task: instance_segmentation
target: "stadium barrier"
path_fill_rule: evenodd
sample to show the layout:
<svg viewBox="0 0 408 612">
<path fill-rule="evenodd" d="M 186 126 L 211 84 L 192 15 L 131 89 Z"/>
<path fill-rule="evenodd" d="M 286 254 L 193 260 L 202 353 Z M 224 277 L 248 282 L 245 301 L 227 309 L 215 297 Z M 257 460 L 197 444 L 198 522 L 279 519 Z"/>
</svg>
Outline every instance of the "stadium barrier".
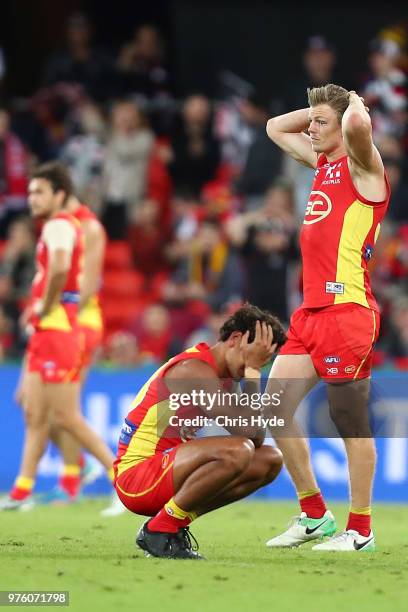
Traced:
<svg viewBox="0 0 408 612">
<path fill-rule="evenodd" d="M 377 419 L 376 424 L 378 457 L 374 493 L 376 501 L 408 502 L 408 377 L 403 374 L 387 372 L 374 374 L 371 407 Z M 115 449 L 124 417 L 135 394 L 155 369 L 149 366 L 132 370 L 96 369 L 90 373 L 83 395 L 84 413 L 97 432 Z M 0 368 L 0 383 L 3 399 L 0 415 L 1 442 L 0 447 L 0 491 L 9 490 L 17 473 L 23 439 L 23 421 L 21 411 L 12 400 L 19 374 L 19 367 L 12 365 L 5 365 Z M 312 437 L 310 441 L 314 466 L 319 483 L 325 495 L 330 499 L 347 500 L 348 489 L 347 464 L 342 439 L 331 437 Z M 61 463 L 57 453 L 51 445 L 41 461 L 36 491 L 46 490 L 54 486 Z M 324 386 L 318 386 L 301 405 L 300 417 L 305 423 L 327 411 Z M 276 482 L 258 492 L 256 496 L 265 499 L 278 499 L 293 498 L 294 490 L 285 469 Z M 111 487 L 101 471 L 99 478 L 85 490 L 91 494 L 107 494 Z"/>
</svg>

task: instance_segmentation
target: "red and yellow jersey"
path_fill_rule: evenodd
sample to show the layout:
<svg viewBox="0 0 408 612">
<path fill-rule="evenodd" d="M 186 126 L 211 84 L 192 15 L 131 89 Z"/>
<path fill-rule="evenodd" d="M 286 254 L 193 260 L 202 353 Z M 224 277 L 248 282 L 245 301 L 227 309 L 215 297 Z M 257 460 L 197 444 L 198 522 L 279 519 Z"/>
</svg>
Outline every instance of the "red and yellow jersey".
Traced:
<svg viewBox="0 0 408 612">
<path fill-rule="evenodd" d="M 49 253 L 46 236 L 47 231 L 54 222 L 60 220 L 68 222 L 72 229 L 73 239 L 71 257 L 71 263 L 66 282 L 60 297 L 60 302 L 54 305 L 46 316 L 42 317 L 38 325 L 38 329 L 48 329 L 62 331 L 71 331 L 72 327 L 76 325 L 77 319 L 80 286 L 83 263 L 83 234 L 79 223 L 68 213 L 61 211 L 44 224 L 36 249 L 36 273 L 32 283 L 31 298 L 32 303 L 43 299 L 46 287 L 48 271 Z"/>
<path fill-rule="evenodd" d="M 76 208 L 76 210 L 71 213 L 72 215 L 82 223 L 84 221 L 88 220 L 92 220 L 96 221 L 100 223 L 98 218 L 94 212 L 87 206 L 84 204 L 82 204 Z"/>
<path fill-rule="evenodd" d="M 103 319 L 100 301 L 100 297 L 99 293 L 97 293 L 91 297 L 81 310 L 78 317 L 78 321 L 81 326 L 89 328 L 93 330 L 102 332 L 103 328 Z M 105 231 L 97 216 L 88 206 L 81 204 L 76 210 L 71 213 L 81 224 L 89 220 L 96 221 L 99 225 L 105 235 Z"/>
<path fill-rule="evenodd" d="M 359 194 L 353 184 L 348 165 L 348 157 L 344 156 L 333 162 L 328 162 L 326 155 L 320 155 L 300 237 L 300 242 L 303 264 L 303 284 L 304 298 L 303 307 L 308 308 L 324 307 L 335 304 L 356 303 L 378 311 L 378 306 L 371 290 L 369 275 L 367 267 L 380 231 L 380 225 L 385 215 L 389 203 L 390 189 L 387 177 L 385 177 L 387 191 L 385 200 L 381 202 L 371 202 Z"/>
<path fill-rule="evenodd" d="M 172 448 L 182 443 L 181 437 L 168 437 L 170 432 L 173 436 L 177 433 L 175 428 L 170 426 L 170 419 L 175 413 L 170 407 L 169 392 L 166 388 L 164 377 L 169 368 L 182 361 L 196 359 L 207 363 L 216 371 L 216 365 L 210 349 L 205 343 L 201 343 L 173 357 L 157 370 L 141 389 L 134 400 L 130 411 L 125 419 L 119 441 L 117 457 L 114 465 L 116 475 L 118 476 L 141 461 Z"/>
</svg>

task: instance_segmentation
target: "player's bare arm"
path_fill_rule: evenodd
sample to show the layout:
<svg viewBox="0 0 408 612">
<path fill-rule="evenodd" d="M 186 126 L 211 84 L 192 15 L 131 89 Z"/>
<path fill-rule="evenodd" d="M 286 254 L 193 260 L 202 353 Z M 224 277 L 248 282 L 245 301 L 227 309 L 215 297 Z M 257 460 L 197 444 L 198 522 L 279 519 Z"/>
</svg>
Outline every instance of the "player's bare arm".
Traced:
<svg viewBox="0 0 408 612">
<path fill-rule="evenodd" d="M 71 264 L 72 252 L 75 240 L 75 232 L 68 222 L 64 220 L 58 219 L 49 221 L 44 229 L 44 239 L 49 248 L 49 263 L 46 286 L 44 296 L 39 314 L 42 317 L 48 314 L 53 306 L 57 303 L 66 283 Z"/>
<path fill-rule="evenodd" d="M 99 222 L 93 219 L 82 222 L 85 241 L 83 274 L 81 286 L 81 292 L 79 306 L 80 310 L 88 302 L 90 298 L 98 292 L 100 288 L 100 280 L 102 276 L 102 272 L 106 239 L 102 228 Z"/>
<path fill-rule="evenodd" d="M 59 249 L 54 252 L 50 262 L 49 273 L 47 279 L 47 284 L 44 299 L 40 313 L 42 317 L 48 314 L 53 306 L 58 302 L 59 297 L 66 283 L 67 276 L 68 276 L 70 256 L 66 251 Z"/>
<path fill-rule="evenodd" d="M 165 380 L 171 392 L 184 393 L 191 393 L 192 389 L 201 390 L 210 395 L 206 397 L 222 398 L 224 393 L 230 394 L 223 404 L 215 403 L 210 412 L 205 415 L 212 418 L 219 416 L 234 417 L 240 416 L 247 419 L 248 426 L 232 426 L 227 428 L 230 433 L 247 437 L 254 443 L 255 447 L 261 447 L 265 437 L 265 430 L 251 425 L 251 417 L 254 413 L 250 406 L 241 406 L 238 402 L 234 402 L 231 390 L 226 391 L 220 379 L 207 363 L 197 360 L 187 360 L 177 364 L 166 373 Z M 255 337 L 252 343 L 248 343 L 249 332 L 242 335 L 238 350 L 242 352 L 244 360 L 244 378 L 243 393 L 247 394 L 250 399 L 253 395 L 258 401 L 261 390 L 261 368 L 269 362 L 276 348 L 276 344 L 273 343 L 273 331 L 271 327 L 258 321 L 256 325 Z"/>
<path fill-rule="evenodd" d="M 266 130 L 269 137 L 276 145 L 293 158 L 300 163 L 311 168 L 316 168 L 317 162 L 317 154 L 312 150 L 310 138 L 305 132 L 308 127 L 310 122 L 309 115 L 310 108 L 305 108 L 272 118 L 268 120 Z"/>
<path fill-rule="evenodd" d="M 353 90 L 349 95 L 349 105 L 342 118 L 342 130 L 346 151 L 349 158 L 350 171 L 355 185 L 358 190 L 363 196 L 372 201 L 382 201 L 386 195 L 386 187 L 384 177 L 384 168 L 380 155 L 373 142 L 371 119 L 363 100 Z"/>
<path fill-rule="evenodd" d="M 203 391 L 206 395 L 206 397 L 217 398 L 223 397 L 224 393 L 230 393 L 229 399 L 225 398 L 224 406 L 216 401 L 207 412 L 207 406 L 200 407 L 203 415 L 209 418 L 215 418 L 218 416 L 223 416 L 232 418 L 240 416 L 250 418 L 251 412 L 247 407 L 242 408 L 239 404 L 232 399 L 232 391 L 226 392 L 221 381 L 216 375 L 213 370 L 207 363 L 194 360 L 189 360 L 175 365 L 165 376 L 166 383 L 171 393 L 182 393 L 191 394 L 194 389 L 197 392 Z M 252 440 L 252 441 L 257 448 L 262 445 L 264 438 L 264 433 L 259 427 L 253 428 L 248 423 L 248 427 L 225 427 L 231 434 L 243 436 Z M 251 387 L 252 393 L 260 393 L 260 376 L 259 383 L 255 381 Z M 193 431 L 189 432 L 188 438 L 194 437 L 196 429 Z"/>
</svg>

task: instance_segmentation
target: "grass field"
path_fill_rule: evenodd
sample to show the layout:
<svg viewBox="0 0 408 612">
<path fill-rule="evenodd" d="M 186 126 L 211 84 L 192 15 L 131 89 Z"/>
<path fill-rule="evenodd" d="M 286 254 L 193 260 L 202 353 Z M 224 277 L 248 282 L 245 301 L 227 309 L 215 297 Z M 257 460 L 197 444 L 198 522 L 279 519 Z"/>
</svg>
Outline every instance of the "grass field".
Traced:
<svg viewBox="0 0 408 612">
<path fill-rule="evenodd" d="M 192 530 L 200 543 L 200 551 L 208 557 L 208 562 L 170 561 L 147 558 L 134 545 L 135 534 L 143 519 L 129 514 L 109 519 L 98 516 L 105 500 L 90 500 L 71 507 L 40 507 L 25 513 L 0 513 L 0 590 L 70 590 L 70 610 L 123 610 L 181 612 L 187 610 L 217 612 L 260 610 L 307 611 L 335 610 L 339 612 L 390 610 L 396 612 L 408 610 L 408 551 L 407 508 L 403 506 L 376 506 L 375 526 L 378 551 L 374 553 L 346 554 L 312 552 L 309 545 L 297 550 L 270 551 L 264 547 L 265 539 L 281 531 L 296 508 L 295 504 L 279 503 L 241 502 L 198 520 Z M 340 524 L 345 520 L 346 506 L 333 504 L 332 508 Z"/>
</svg>

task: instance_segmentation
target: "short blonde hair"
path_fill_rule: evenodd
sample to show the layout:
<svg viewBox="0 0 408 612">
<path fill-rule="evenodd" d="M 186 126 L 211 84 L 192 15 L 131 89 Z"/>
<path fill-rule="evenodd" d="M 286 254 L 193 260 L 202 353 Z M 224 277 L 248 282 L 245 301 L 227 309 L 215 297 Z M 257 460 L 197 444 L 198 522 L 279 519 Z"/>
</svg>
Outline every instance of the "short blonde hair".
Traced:
<svg viewBox="0 0 408 612">
<path fill-rule="evenodd" d="M 339 122 L 341 122 L 342 117 L 349 104 L 349 92 L 343 87 L 330 83 L 320 87 L 308 88 L 307 90 L 309 106 L 312 107 L 322 104 L 326 104 L 332 108 L 338 115 Z"/>
</svg>

